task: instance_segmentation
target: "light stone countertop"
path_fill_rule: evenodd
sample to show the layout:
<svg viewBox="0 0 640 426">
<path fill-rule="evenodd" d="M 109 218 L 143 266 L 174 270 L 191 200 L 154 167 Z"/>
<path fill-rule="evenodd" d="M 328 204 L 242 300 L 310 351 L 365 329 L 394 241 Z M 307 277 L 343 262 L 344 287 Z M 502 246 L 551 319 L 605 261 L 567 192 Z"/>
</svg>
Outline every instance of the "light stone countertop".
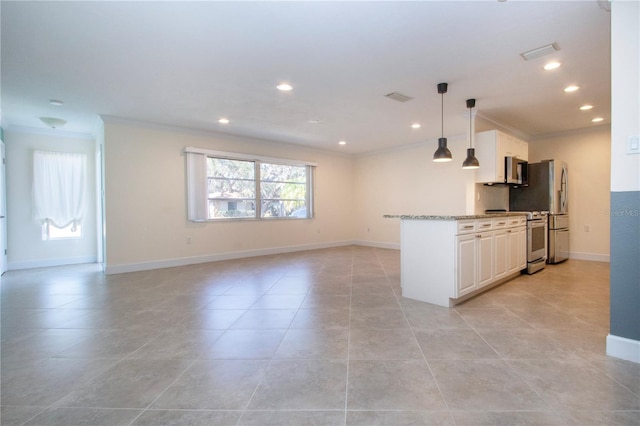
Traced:
<svg viewBox="0 0 640 426">
<path fill-rule="evenodd" d="M 475 219 L 494 218 L 516 216 L 526 216 L 526 213 L 520 212 L 505 212 L 501 213 L 494 213 L 471 215 L 383 215 L 383 218 L 399 219 L 404 220 L 458 220 Z"/>
</svg>

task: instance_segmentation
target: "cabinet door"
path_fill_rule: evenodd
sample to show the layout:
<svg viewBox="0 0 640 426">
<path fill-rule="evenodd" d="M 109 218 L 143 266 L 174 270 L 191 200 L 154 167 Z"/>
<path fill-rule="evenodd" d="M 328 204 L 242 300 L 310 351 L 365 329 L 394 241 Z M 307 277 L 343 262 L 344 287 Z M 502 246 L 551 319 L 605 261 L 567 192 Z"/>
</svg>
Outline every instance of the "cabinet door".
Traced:
<svg viewBox="0 0 640 426">
<path fill-rule="evenodd" d="M 475 234 L 469 235 L 456 236 L 456 298 L 476 289 L 476 241 Z"/>
<path fill-rule="evenodd" d="M 519 227 L 512 230 L 509 249 L 510 255 L 509 272 L 520 271 L 527 268 L 527 261 L 526 256 L 527 246 L 526 237 L 527 239 L 526 227 Z"/>
<path fill-rule="evenodd" d="M 508 249 L 511 236 L 510 230 L 501 230 L 499 231 L 495 231 L 493 235 L 493 247 L 494 251 L 493 253 L 494 263 L 493 261 L 494 269 L 494 279 L 500 279 L 507 275 L 510 262 L 509 249 Z"/>
<path fill-rule="evenodd" d="M 522 248 L 518 245 L 521 243 L 520 238 L 520 228 L 514 228 L 507 231 L 508 235 L 507 251 L 508 263 L 507 267 L 508 273 L 512 273 L 520 270 Z"/>
<path fill-rule="evenodd" d="M 493 232 L 484 232 L 486 233 L 476 234 L 477 255 L 476 260 L 477 264 L 478 288 L 488 284 L 493 280 L 493 263 L 494 259 L 493 248 Z"/>
<path fill-rule="evenodd" d="M 495 162 L 495 182 L 503 182 L 505 179 L 505 156 L 507 156 L 506 152 L 509 152 L 510 144 L 510 140 L 507 134 L 496 131 L 496 138 L 495 142 L 496 146 L 496 151 L 495 153 L 496 157 Z"/>
</svg>

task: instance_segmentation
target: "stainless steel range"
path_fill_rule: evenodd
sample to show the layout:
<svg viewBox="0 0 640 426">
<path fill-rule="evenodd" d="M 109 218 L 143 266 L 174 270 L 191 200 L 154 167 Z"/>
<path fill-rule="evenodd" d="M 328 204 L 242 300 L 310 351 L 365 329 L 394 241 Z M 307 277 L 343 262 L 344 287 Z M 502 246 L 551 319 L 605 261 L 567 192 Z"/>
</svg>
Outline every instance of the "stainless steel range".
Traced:
<svg viewBox="0 0 640 426">
<path fill-rule="evenodd" d="M 532 211 L 534 212 L 527 212 L 527 273 L 532 274 L 544 268 L 547 260 L 547 244 L 548 212 Z"/>
</svg>

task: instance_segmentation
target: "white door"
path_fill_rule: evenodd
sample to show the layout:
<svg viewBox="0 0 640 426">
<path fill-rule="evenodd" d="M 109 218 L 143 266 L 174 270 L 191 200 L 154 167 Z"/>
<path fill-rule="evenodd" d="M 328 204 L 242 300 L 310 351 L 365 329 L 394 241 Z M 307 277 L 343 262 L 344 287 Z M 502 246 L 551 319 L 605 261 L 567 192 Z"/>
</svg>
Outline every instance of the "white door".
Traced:
<svg viewBox="0 0 640 426">
<path fill-rule="evenodd" d="M 0 166 L 0 275 L 7 271 L 7 247 L 6 204 L 6 191 L 5 168 L 5 145 L 3 141 L 0 141 L 1 155 L 2 160 Z"/>
</svg>

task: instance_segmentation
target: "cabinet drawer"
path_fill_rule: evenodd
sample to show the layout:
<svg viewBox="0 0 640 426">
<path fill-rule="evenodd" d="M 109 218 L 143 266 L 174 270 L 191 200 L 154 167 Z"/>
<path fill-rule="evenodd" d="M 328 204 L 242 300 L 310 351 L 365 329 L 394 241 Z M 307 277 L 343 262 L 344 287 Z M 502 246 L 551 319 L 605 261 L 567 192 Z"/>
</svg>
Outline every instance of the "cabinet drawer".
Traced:
<svg viewBox="0 0 640 426">
<path fill-rule="evenodd" d="M 476 221 L 459 221 L 457 224 L 457 234 L 464 234 L 474 232 L 476 229 Z"/>
<path fill-rule="evenodd" d="M 508 218 L 508 227 L 515 227 L 520 226 L 520 217 L 512 217 Z"/>
<path fill-rule="evenodd" d="M 492 220 L 492 229 L 502 229 L 507 227 L 509 223 L 509 218 L 505 217 L 501 218 L 496 218 Z"/>
<path fill-rule="evenodd" d="M 492 222 L 491 218 L 486 220 L 480 220 L 476 221 L 476 231 L 480 232 L 490 230 L 492 229 Z"/>
</svg>

